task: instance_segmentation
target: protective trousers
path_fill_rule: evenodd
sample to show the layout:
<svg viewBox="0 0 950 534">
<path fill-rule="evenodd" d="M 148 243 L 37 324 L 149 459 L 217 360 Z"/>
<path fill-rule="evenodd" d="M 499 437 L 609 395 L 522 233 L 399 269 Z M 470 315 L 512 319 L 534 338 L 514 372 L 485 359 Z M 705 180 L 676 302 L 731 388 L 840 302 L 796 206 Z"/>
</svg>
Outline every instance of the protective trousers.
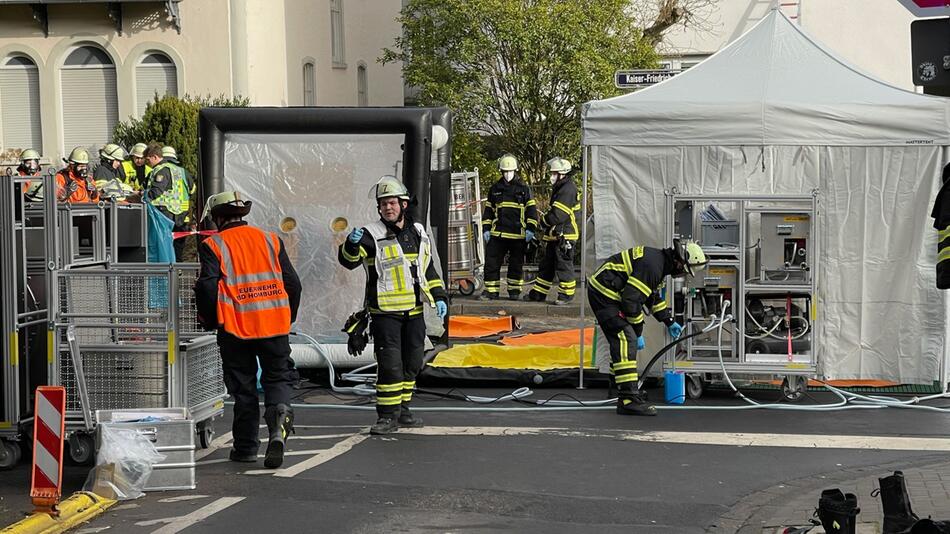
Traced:
<svg viewBox="0 0 950 534">
<path fill-rule="evenodd" d="M 565 250 L 560 246 L 558 241 L 547 241 L 545 248 L 544 255 L 539 265 L 538 275 L 531 290 L 546 296 L 554 284 L 555 276 L 559 283 L 558 290 L 561 297 L 565 299 L 574 298 L 576 283 L 573 261 L 573 249 Z"/>
<path fill-rule="evenodd" d="M 500 271 L 506 255 L 508 256 L 508 267 L 506 281 L 509 295 L 516 296 L 521 293 L 524 282 L 523 277 L 523 269 L 526 246 L 524 239 L 511 239 L 493 236 L 486 245 L 484 274 L 486 291 L 497 295 L 500 291 Z"/>
<path fill-rule="evenodd" d="M 626 396 L 637 392 L 638 374 L 637 361 L 637 336 L 631 324 L 626 321 L 617 305 L 603 303 L 605 299 L 590 286 L 588 293 L 588 299 L 595 317 L 608 343 L 611 360 L 611 370 L 619 393 L 622 398 Z"/>
<path fill-rule="evenodd" d="M 270 407 L 279 404 L 290 404 L 293 378 L 289 337 L 285 335 L 266 339 L 241 339 L 219 330 L 217 340 L 220 349 L 225 385 L 234 402 L 234 416 L 232 425 L 233 447 L 239 453 L 257 453 L 259 446 L 259 433 L 260 413 L 257 383 L 258 359 L 262 370 L 261 383 L 264 390 L 265 406 Z"/>
<path fill-rule="evenodd" d="M 420 314 L 412 316 L 405 314 L 372 314 L 370 327 L 378 369 L 377 376 L 377 412 L 379 417 L 398 417 L 401 406 L 408 408 L 411 401 L 416 377 L 421 370 L 424 358 L 424 346 L 426 331 L 424 316 Z"/>
</svg>

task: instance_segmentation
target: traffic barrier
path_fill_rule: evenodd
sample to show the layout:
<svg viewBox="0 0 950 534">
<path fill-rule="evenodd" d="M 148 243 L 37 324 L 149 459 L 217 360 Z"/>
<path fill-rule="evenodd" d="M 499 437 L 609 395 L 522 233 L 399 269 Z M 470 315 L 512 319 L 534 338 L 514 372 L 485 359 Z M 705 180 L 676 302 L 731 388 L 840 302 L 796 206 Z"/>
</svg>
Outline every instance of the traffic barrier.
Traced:
<svg viewBox="0 0 950 534">
<path fill-rule="evenodd" d="M 63 386 L 39 386 L 36 391 L 35 406 L 33 459 L 31 489 L 30 495 L 36 511 L 57 515 L 57 508 L 62 492 L 62 466 L 64 445 L 66 392 Z"/>
</svg>

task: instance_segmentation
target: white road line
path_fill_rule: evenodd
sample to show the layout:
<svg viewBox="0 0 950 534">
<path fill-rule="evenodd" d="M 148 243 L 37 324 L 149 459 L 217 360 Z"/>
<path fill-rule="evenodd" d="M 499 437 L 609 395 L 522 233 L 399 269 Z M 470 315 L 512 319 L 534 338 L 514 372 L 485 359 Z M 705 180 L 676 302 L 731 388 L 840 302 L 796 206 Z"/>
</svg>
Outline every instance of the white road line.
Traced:
<svg viewBox="0 0 950 534">
<path fill-rule="evenodd" d="M 345 438 L 350 436 L 353 434 L 329 434 L 325 435 L 309 435 L 311 436 L 293 435 L 290 439 L 290 441 L 305 440 L 317 440 L 326 439 Z"/>
<path fill-rule="evenodd" d="M 239 502 L 243 501 L 246 497 L 223 497 L 189 514 L 176 518 L 163 527 L 152 532 L 152 534 L 175 534 Z M 135 525 L 144 526 L 148 526 L 137 523 Z"/>
<path fill-rule="evenodd" d="M 548 435 L 567 437 L 601 437 L 631 441 L 710 445 L 808 448 L 928 451 L 950 451 L 950 440 L 939 438 L 887 436 L 866 436 L 754 433 L 683 432 L 654 431 L 634 432 L 627 430 L 577 430 L 560 428 L 506 427 L 428 427 L 416 429 L 401 429 L 390 437 L 397 437 L 402 435 L 457 436 L 515 436 Z"/>
<path fill-rule="evenodd" d="M 355 446 L 368 438 L 368 434 L 354 434 L 346 439 L 337 443 L 332 447 L 314 456 L 309 459 L 289 467 L 285 469 L 277 470 L 273 476 L 286 478 L 293 477 L 305 471 L 318 466 L 331 460 L 347 452 Z"/>
<path fill-rule="evenodd" d="M 301 456 L 309 456 L 322 453 L 329 449 L 318 449 L 314 450 L 285 451 L 284 457 Z M 196 462 L 196 465 L 206 465 L 230 462 L 230 459 L 226 458 L 222 458 L 220 459 L 205 460 L 200 462 Z M 246 472 L 243 474 L 274 474 L 276 470 L 270 469 L 264 470 L 252 470 L 253 472 Z M 258 458 L 264 458 L 265 454 L 259 454 Z"/>
<path fill-rule="evenodd" d="M 161 499 L 156 502 L 163 503 L 171 503 L 184 501 L 201 499 L 208 498 L 208 495 L 185 495 L 181 496 Z"/>
</svg>

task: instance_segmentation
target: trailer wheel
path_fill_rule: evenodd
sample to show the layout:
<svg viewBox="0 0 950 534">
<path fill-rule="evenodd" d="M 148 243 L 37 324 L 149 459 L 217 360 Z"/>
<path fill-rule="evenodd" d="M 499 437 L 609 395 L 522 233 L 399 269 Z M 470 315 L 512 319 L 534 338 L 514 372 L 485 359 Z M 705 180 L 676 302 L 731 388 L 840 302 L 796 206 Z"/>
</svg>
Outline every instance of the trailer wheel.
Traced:
<svg viewBox="0 0 950 534">
<path fill-rule="evenodd" d="M 475 282 L 471 280 L 467 279 L 459 280 L 457 285 L 459 293 L 464 296 L 471 296 L 475 292 L 476 286 Z"/>
<path fill-rule="evenodd" d="M 196 428 L 198 443 L 201 449 L 209 449 L 214 437 L 214 429 L 212 421 L 204 421 L 197 424 Z"/>
<path fill-rule="evenodd" d="M 69 455 L 72 462 L 77 465 L 91 465 L 95 456 L 95 443 L 92 435 L 84 432 L 75 432 L 69 436 Z"/>
<path fill-rule="evenodd" d="M 789 375 L 784 378 L 782 385 L 782 393 L 785 400 L 792 403 L 799 402 L 804 396 L 807 385 L 807 380 L 805 376 Z"/>
<path fill-rule="evenodd" d="M 2 441 L 0 444 L 0 470 L 6 470 L 11 469 L 16 466 L 20 458 L 20 450 L 17 444 L 7 441 Z"/>
<path fill-rule="evenodd" d="M 699 399 L 703 394 L 705 385 L 702 376 L 697 374 L 691 374 L 687 376 L 686 385 L 686 392 L 689 399 Z"/>
</svg>

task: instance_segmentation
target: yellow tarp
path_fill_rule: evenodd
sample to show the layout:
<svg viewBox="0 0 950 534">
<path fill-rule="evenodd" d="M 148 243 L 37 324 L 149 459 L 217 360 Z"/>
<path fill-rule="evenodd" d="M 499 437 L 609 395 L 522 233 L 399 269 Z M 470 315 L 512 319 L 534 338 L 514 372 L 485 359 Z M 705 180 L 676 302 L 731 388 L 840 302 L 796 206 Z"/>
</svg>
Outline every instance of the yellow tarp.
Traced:
<svg viewBox="0 0 950 534">
<path fill-rule="evenodd" d="M 451 368 L 474 367 L 484 367 L 500 369 L 529 369 L 542 371 L 556 369 L 577 368 L 579 361 L 579 346 L 563 347 L 537 346 L 505 346 L 489 344 L 467 344 L 455 346 L 439 353 L 430 364 L 435 367 Z M 585 368 L 595 368 L 591 363 L 591 348 L 588 344 L 585 348 Z"/>
<path fill-rule="evenodd" d="M 568 330 L 561 330 L 518 336 L 505 336 L 499 342 L 504 345 L 515 346 L 533 345 L 552 347 L 552 346 L 569 347 L 578 345 L 580 334 L 580 329 L 572 329 Z M 594 338 L 594 327 L 589 327 L 585 329 L 585 347 L 592 346 Z"/>
</svg>

